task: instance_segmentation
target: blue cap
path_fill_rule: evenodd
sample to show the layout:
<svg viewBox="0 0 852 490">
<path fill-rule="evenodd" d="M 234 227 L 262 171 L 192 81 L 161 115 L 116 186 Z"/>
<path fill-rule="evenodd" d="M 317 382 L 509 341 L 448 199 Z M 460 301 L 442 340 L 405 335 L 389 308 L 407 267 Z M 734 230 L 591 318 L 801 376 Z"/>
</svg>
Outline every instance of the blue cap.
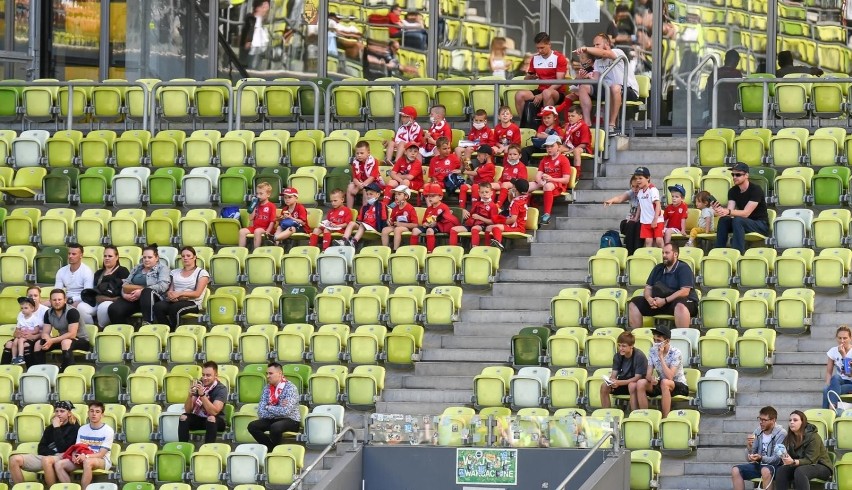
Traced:
<svg viewBox="0 0 852 490">
<path fill-rule="evenodd" d="M 380 193 L 382 192 L 382 188 L 378 183 L 374 182 L 371 183 L 365 187 L 365 190 L 369 190 L 374 191 Z"/>
<path fill-rule="evenodd" d="M 680 184 L 676 184 L 671 186 L 670 187 L 669 185 L 668 190 L 673 193 L 676 192 L 680 193 L 681 196 L 684 197 L 686 196 L 686 192 L 684 187 Z"/>
</svg>

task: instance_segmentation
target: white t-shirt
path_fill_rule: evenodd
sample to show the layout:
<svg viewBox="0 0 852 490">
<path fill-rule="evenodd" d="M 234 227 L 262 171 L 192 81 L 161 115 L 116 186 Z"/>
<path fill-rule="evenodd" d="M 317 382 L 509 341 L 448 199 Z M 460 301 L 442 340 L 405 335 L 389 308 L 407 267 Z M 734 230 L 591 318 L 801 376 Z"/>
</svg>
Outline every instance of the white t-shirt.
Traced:
<svg viewBox="0 0 852 490">
<path fill-rule="evenodd" d="M 645 224 L 651 224 L 654 218 L 654 203 L 660 201 L 660 195 L 658 189 L 650 183 L 646 189 L 640 189 L 637 195 L 639 201 L 640 215 L 640 223 Z M 662 209 L 660 209 L 659 215 L 662 216 Z"/>
<path fill-rule="evenodd" d="M 250 54 L 253 55 L 263 52 L 269 44 L 270 38 L 268 31 L 263 26 L 263 17 L 255 16 L 256 21 L 252 37 Z"/>
<path fill-rule="evenodd" d="M 714 213 L 712 208 L 707 207 L 701 210 L 698 222 L 698 227 L 702 229 L 706 229 L 708 221 L 710 225 L 710 231 L 713 231 L 714 217 Z"/>
<path fill-rule="evenodd" d="M 24 316 L 23 312 L 19 312 L 17 319 L 17 323 L 16 330 L 28 335 L 39 332 L 44 324 L 43 320 L 44 318 L 43 312 L 40 317 L 37 310 L 28 319 Z"/>
<path fill-rule="evenodd" d="M 108 449 L 104 457 L 107 469 L 111 468 L 110 453 L 114 438 L 114 430 L 107 424 L 102 422 L 102 426 L 96 429 L 89 424 L 82 425 L 79 429 L 77 435 L 76 443 L 87 444 L 92 451 L 96 453 L 103 448 Z"/>
<path fill-rule="evenodd" d="M 80 264 L 76 271 L 71 272 L 70 265 L 64 266 L 57 271 L 54 288 L 65 289 L 67 297 L 73 300 L 75 306 L 80 300 L 80 295 L 83 289 L 93 288 L 94 275 L 91 269 L 85 264 Z"/>
<path fill-rule="evenodd" d="M 189 277 L 183 277 L 181 274 L 182 269 L 176 269 L 171 271 L 171 279 L 174 286 L 174 291 L 179 292 L 194 291 L 197 285 L 198 280 L 203 277 L 209 277 L 209 273 L 205 270 L 201 268 L 197 268 Z M 202 297 L 192 300 L 199 308 L 201 305 Z"/>
<path fill-rule="evenodd" d="M 845 375 L 843 369 L 843 356 L 841 356 L 839 350 L 836 345 L 827 351 L 827 357 L 831 359 L 834 363 L 835 367 L 835 374 L 839 374 L 842 379 L 852 381 L 852 377 Z M 846 354 L 845 358 L 852 359 L 852 349 Z"/>
<path fill-rule="evenodd" d="M 624 79 L 624 63 L 618 63 L 611 71 L 606 74 L 603 80 L 611 85 L 623 85 Z M 616 59 L 604 58 L 599 58 L 594 61 L 594 70 L 600 74 L 604 72 L 608 67 L 616 61 Z M 628 68 L 628 86 L 638 93 L 638 83 L 633 72 Z M 617 57 L 625 54 L 620 48 L 612 48 L 611 50 Z"/>
</svg>

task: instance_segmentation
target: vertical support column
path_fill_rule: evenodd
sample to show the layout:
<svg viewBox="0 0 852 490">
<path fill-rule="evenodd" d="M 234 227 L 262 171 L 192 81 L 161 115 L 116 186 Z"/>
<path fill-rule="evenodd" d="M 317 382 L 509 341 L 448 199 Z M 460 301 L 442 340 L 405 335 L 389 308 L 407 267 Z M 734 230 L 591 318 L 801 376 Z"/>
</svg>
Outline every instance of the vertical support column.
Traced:
<svg viewBox="0 0 852 490">
<path fill-rule="evenodd" d="M 29 26 L 28 53 L 32 60 L 32 63 L 29 72 L 28 80 L 41 78 L 41 44 L 42 40 L 40 19 L 41 15 L 41 2 L 29 2 L 29 10 L 30 8 Z M 11 11 L 7 9 L 7 13 L 14 12 L 14 7 Z M 12 36 L 10 40 L 15 39 Z"/>
<path fill-rule="evenodd" d="M 776 71 L 777 48 L 778 4 L 777 0 L 769 0 L 767 3 L 767 40 L 773 40 L 773 42 L 767 42 L 766 51 L 766 62 L 767 72 L 774 75 Z"/>
<path fill-rule="evenodd" d="M 539 12 L 541 13 L 540 18 L 540 32 L 546 32 L 550 34 L 553 40 L 555 36 L 550 31 L 550 16 L 551 0 L 541 0 Z M 535 36 L 536 32 L 532 34 Z"/>
<path fill-rule="evenodd" d="M 99 67 L 98 74 L 100 81 L 109 78 L 109 65 L 111 45 L 110 32 L 111 21 L 110 14 L 110 0 L 102 0 L 100 3 L 100 17 L 101 21 L 100 25 L 99 60 Z"/>
<path fill-rule="evenodd" d="M 184 3 L 184 15 L 185 35 L 183 42 L 185 50 L 184 63 L 184 72 L 183 77 L 188 78 L 196 78 L 194 74 L 195 44 L 196 29 L 194 19 L 197 14 L 196 10 L 191 2 Z"/>
<path fill-rule="evenodd" d="M 218 59 L 219 45 L 217 32 L 219 28 L 218 23 L 219 4 L 218 0 L 209 0 L 208 15 L 208 72 L 208 78 L 218 78 Z"/>
<path fill-rule="evenodd" d="M 653 15 L 652 32 L 652 69 L 650 98 L 651 122 L 653 130 L 653 136 L 657 136 L 657 129 L 660 123 L 662 96 L 661 98 L 663 59 L 662 32 L 662 10 L 664 7 L 662 0 L 653 0 L 653 10 L 661 14 Z"/>
<path fill-rule="evenodd" d="M 318 33 L 317 46 L 317 77 L 326 77 L 328 72 L 327 70 L 328 54 L 328 2 L 324 1 L 318 1 L 317 20 Z"/>
<path fill-rule="evenodd" d="M 427 68 L 426 73 L 428 77 L 437 78 L 438 72 L 438 50 L 442 40 L 439 37 L 439 19 L 441 15 L 439 0 L 428 0 L 429 21 L 427 50 L 426 54 L 427 58 Z"/>
</svg>

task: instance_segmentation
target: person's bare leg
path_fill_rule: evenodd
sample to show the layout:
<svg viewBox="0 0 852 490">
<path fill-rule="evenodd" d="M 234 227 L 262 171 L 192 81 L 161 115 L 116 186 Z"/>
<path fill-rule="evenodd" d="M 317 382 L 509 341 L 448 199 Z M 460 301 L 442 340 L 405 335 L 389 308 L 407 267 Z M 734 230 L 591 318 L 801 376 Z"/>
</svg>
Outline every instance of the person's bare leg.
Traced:
<svg viewBox="0 0 852 490">
<path fill-rule="evenodd" d="M 731 472 L 732 490 L 744 490 L 744 480 L 739 471 L 739 469 L 737 466 L 733 466 Z"/>
<path fill-rule="evenodd" d="M 17 454 L 10 457 L 8 463 L 11 476 L 12 482 L 16 484 L 24 481 L 23 470 L 22 470 L 24 455 L 20 454 Z M 45 479 L 47 475 L 45 472 Z"/>
<path fill-rule="evenodd" d="M 56 461 L 54 465 L 56 477 L 59 482 L 66 483 L 70 483 L 71 481 L 70 473 L 77 469 L 76 465 L 69 460 L 65 459 L 61 459 Z"/>
<path fill-rule="evenodd" d="M 622 89 L 621 85 L 614 85 L 610 87 L 610 94 L 611 96 L 609 112 L 609 126 L 615 126 L 618 118 L 622 103 Z"/>
<path fill-rule="evenodd" d="M 630 302 L 628 305 L 628 317 L 629 323 L 628 325 L 630 329 L 641 328 L 643 324 L 643 315 L 639 312 L 638 308 L 634 303 Z"/>
<path fill-rule="evenodd" d="M 637 394 L 638 390 L 638 382 L 632 382 L 628 384 L 628 389 L 630 396 L 630 406 L 631 410 L 636 410 L 638 407 L 638 398 Z"/>
<path fill-rule="evenodd" d="M 601 408 L 610 408 L 611 404 L 610 401 L 610 397 L 611 389 L 606 383 L 602 383 L 600 389 Z"/>
<path fill-rule="evenodd" d="M 48 488 L 52 485 L 56 483 L 56 475 L 54 466 L 55 464 L 56 458 L 52 456 L 47 456 L 42 459 L 42 464 L 43 476 L 46 488 Z"/>
<path fill-rule="evenodd" d="M 592 127 L 591 116 L 591 110 L 592 106 L 591 95 L 591 85 L 581 85 L 577 93 L 580 103 L 581 108 L 583 115 L 584 121 L 588 126 Z"/>
<path fill-rule="evenodd" d="M 676 328 L 690 328 L 691 317 L 689 311 L 685 305 L 681 304 L 677 304 L 674 310 L 675 324 Z"/>
<path fill-rule="evenodd" d="M 772 469 L 765 467 L 761 468 L 762 488 L 765 490 L 774 490 L 774 473 Z"/>
<path fill-rule="evenodd" d="M 81 479 L 81 488 L 85 490 L 92 481 L 93 477 L 93 470 L 105 469 L 105 461 L 101 458 L 93 457 L 84 460 L 83 469 L 83 473 Z"/>
<path fill-rule="evenodd" d="M 647 394 L 652 388 L 651 384 L 647 380 L 643 378 L 638 381 L 636 390 L 637 400 L 637 405 L 639 409 L 648 409 L 648 403 Z"/>
<path fill-rule="evenodd" d="M 515 93 L 515 102 L 516 110 L 519 115 L 523 113 L 523 109 L 526 101 L 531 100 L 534 98 L 532 91 L 524 90 Z"/>
<path fill-rule="evenodd" d="M 666 379 L 664 380 L 660 380 L 661 388 L 661 405 L 662 417 L 666 418 L 671 409 L 672 397 L 672 393 L 675 387 L 674 381 Z"/>
</svg>

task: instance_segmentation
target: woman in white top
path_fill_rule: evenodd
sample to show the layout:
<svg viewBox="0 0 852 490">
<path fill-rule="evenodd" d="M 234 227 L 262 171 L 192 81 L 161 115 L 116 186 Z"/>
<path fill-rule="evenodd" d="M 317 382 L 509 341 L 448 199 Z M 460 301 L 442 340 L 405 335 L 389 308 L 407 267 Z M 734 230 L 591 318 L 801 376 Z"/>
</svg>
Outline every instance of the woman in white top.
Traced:
<svg viewBox="0 0 852 490">
<path fill-rule="evenodd" d="M 186 246 L 181 249 L 182 268 L 171 271 L 171 282 L 163 300 L 156 303 L 153 308 L 155 320 L 159 323 L 168 324 L 173 332 L 180 323 L 180 317 L 185 314 L 199 312 L 203 295 L 209 281 L 209 272 L 197 266 L 196 250 L 192 247 Z"/>
<path fill-rule="evenodd" d="M 840 325 L 836 331 L 836 340 L 838 345 L 832 348 L 827 351 L 827 357 L 825 379 L 825 387 L 823 391 L 823 408 L 829 408 L 829 391 L 833 391 L 839 395 L 852 393 L 852 373 L 850 373 L 850 362 L 852 362 L 852 329 L 846 325 Z M 832 395 L 831 401 L 836 402 L 837 398 Z"/>
<path fill-rule="evenodd" d="M 509 60 L 505 58 L 507 47 L 505 37 L 496 37 L 491 41 L 489 60 L 490 67 L 492 71 L 492 76 L 503 78 L 507 78 L 507 72 L 510 65 Z"/>
</svg>

